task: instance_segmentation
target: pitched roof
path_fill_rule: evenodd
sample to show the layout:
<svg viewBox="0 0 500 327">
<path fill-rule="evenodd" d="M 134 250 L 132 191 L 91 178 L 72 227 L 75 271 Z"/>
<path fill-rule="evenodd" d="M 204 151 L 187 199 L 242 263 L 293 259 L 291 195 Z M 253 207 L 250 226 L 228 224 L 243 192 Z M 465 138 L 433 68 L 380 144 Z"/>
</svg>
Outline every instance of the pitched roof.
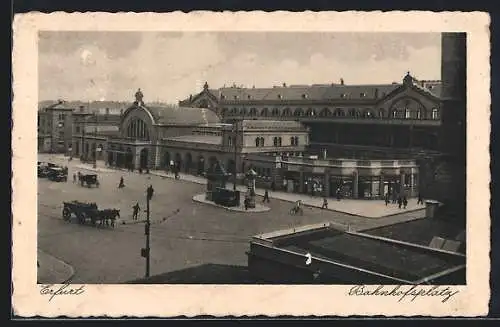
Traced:
<svg viewBox="0 0 500 327">
<path fill-rule="evenodd" d="M 154 106 L 156 107 L 147 106 L 146 109 L 152 114 L 155 119 L 156 123 L 162 124 L 185 125 L 209 125 L 220 122 L 219 118 L 212 110 L 201 108 L 171 106 Z"/>
<path fill-rule="evenodd" d="M 222 136 L 214 135 L 181 135 L 183 136 L 170 137 L 163 139 L 166 140 L 173 141 L 190 142 L 194 143 L 211 144 L 221 144 L 222 142 Z"/>
<path fill-rule="evenodd" d="M 337 99 L 356 100 L 374 100 L 379 99 L 403 86 L 404 83 L 378 84 L 350 85 L 340 84 L 325 84 L 278 86 L 267 88 L 224 87 L 217 89 L 206 89 L 197 95 L 193 96 L 191 100 L 195 100 L 199 95 L 206 94 L 220 101 L 236 101 L 303 100 L 307 99 L 312 100 L 333 100 Z M 441 93 L 441 88 L 440 81 L 419 81 L 410 75 L 411 80 L 410 84 L 418 89 L 436 97 L 440 97 Z M 429 88 L 422 86 L 423 82 L 433 82 Z M 189 98 L 180 103 L 189 103 Z"/>
</svg>

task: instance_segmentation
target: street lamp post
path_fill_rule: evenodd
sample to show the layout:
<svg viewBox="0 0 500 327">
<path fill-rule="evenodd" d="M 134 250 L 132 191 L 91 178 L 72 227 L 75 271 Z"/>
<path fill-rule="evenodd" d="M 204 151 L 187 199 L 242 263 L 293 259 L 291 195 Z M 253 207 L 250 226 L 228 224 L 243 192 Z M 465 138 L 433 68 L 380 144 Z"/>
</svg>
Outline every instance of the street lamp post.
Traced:
<svg viewBox="0 0 500 327">
<path fill-rule="evenodd" d="M 97 131 L 98 117 L 98 113 L 95 113 L 95 119 L 94 136 L 94 140 L 97 141 Z M 94 153 L 93 168 L 95 169 L 97 166 L 97 155 L 100 151 L 99 152 L 96 146 L 96 149 Z"/>
</svg>

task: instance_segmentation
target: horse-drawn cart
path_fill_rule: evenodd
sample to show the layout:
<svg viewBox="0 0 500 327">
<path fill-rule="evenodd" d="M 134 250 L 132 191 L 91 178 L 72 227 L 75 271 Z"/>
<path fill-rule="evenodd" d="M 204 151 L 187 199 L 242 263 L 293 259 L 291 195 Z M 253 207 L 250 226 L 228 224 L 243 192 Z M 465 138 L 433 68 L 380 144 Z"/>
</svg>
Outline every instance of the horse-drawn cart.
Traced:
<svg viewBox="0 0 500 327">
<path fill-rule="evenodd" d="M 82 186 L 86 186 L 90 188 L 90 187 L 94 185 L 97 187 L 99 187 L 99 183 L 97 174 L 80 174 L 79 177 L 79 181 L 81 185 Z"/>
<path fill-rule="evenodd" d="M 84 224 L 89 220 L 94 227 L 98 222 L 100 226 L 108 226 L 115 227 L 115 220 L 120 217 L 119 209 L 107 209 L 99 210 L 96 203 L 87 203 L 76 201 L 70 202 L 63 202 L 64 205 L 62 213 L 63 219 L 66 221 L 70 221 L 72 214 L 77 218 L 79 224 Z"/>
</svg>

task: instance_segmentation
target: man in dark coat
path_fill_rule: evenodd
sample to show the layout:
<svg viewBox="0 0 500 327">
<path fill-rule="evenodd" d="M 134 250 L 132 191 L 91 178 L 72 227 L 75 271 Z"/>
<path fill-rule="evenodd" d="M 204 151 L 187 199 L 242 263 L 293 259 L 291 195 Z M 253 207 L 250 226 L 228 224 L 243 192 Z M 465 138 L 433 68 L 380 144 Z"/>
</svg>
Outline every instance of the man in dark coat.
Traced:
<svg viewBox="0 0 500 327">
<path fill-rule="evenodd" d="M 137 220 L 138 218 L 138 214 L 140 210 L 140 207 L 138 203 L 136 203 L 133 207 L 133 220 Z"/>
</svg>

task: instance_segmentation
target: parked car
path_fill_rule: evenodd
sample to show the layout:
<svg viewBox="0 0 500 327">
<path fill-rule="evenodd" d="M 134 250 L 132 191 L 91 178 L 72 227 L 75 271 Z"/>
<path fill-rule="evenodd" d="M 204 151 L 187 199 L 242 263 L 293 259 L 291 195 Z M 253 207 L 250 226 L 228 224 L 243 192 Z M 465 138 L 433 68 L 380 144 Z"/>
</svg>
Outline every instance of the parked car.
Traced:
<svg viewBox="0 0 500 327">
<path fill-rule="evenodd" d="M 43 162 L 38 162 L 37 169 L 37 173 L 38 177 L 47 177 L 48 169 L 49 167 L 47 163 Z"/>
<path fill-rule="evenodd" d="M 47 176 L 49 180 L 59 182 L 63 181 L 66 182 L 67 180 L 67 172 L 64 168 L 60 167 L 49 167 L 48 169 Z"/>
</svg>

